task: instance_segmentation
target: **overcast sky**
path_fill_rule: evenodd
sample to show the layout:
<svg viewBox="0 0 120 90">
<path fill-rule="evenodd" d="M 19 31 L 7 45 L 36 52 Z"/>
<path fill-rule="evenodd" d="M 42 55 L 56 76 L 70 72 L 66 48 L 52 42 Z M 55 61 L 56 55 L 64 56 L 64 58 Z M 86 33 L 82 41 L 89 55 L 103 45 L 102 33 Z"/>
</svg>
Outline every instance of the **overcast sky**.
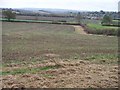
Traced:
<svg viewBox="0 0 120 90">
<path fill-rule="evenodd" d="M 65 9 L 80 10 L 95 11 L 103 10 L 106 11 L 118 11 L 118 1 L 120 0 L 0 0 L 0 7 L 3 8 L 52 8 L 61 9 Z"/>
</svg>

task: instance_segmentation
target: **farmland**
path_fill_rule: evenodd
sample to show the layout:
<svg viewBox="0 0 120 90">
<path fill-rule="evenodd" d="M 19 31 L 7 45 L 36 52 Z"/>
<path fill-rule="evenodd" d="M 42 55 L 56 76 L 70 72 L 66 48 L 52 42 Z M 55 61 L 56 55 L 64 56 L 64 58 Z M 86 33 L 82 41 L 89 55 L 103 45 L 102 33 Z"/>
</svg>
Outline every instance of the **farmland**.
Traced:
<svg viewBox="0 0 120 90">
<path fill-rule="evenodd" d="M 116 36 L 120 33 L 118 33 L 118 29 L 119 25 L 118 27 L 118 21 L 117 20 L 113 20 L 111 24 L 112 25 L 103 25 L 101 24 L 101 20 L 89 20 L 85 19 L 81 21 L 81 22 L 84 26 L 85 31 L 90 34 L 104 35 L 109 35 Z"/>
<path fill-rule="evenodd" d="M 81 33 L 77 33 L 74 27 L 69 25 L 42 24 L 36 23 L 27 23 L 7 22 L 3 22 L 3 32 L 2 36 L 3 42 L 2 41 L 3 47 L 3 56 L 2 54 L 3 61 L 3 65 L 2 63 L 3 69 L 2 74 L 4 75 L 3 78 L 3 86 L 1 87 L 50 87 L 48 88 L 55 87 L 108 87 L 117 87 L 118 80 L 117 73 L 118 68 L 117 65 L 117 58 L 118 44 L 117 37 L 115 36 L 105 36 L 89 35 L 85 35 Z M 97 77 L 97 80 L 93 78 L 93 77 Z M 49 86 L 48 83 L 52 83 Z M 92 83 L 90 84 L 89 79 Z M 28 83 L 26 85 L 26 82 L 30 82 Z M 85 83 L 84 85 L 81 83 Z"/>
<path fill-rule="evenodd" d="M 88 24 L 89 27 L 92 28 L 99 30 L 102 29 L 112 29 L 117 30 L 118 28 L 119 27 L 107 26 L 103 26 L 100 24 Z"/>
<path fill-rule="evenodd" d="M 116 59 L 117 45 L 117 37 L 112 37 L 102 36 L 104 37 L 98 36 L 80 35 L 75 33 L 74 31 L 74 27 L 70 26 L 62 25 L 57 25 L 41 24 L 37 24 L 19 23 L 6 23 L 5 21 L 5 25 L 3 22 L 3 48 L 4 48 L 3 52 L 3 56 L 5 59 L 5 61 L 17 60 L 21 59 L 25 60 L 30 58 L 30 57 L 34 58 L 33 59 L 37 57 L 43 59 L 48 59 L 43 55 L 49 53 L 58 54 L 60 59 L 71 59 L 69 58 L 75 59 L 73 58 L 80 59 L 86 59 L 92 55 L 93 56 L 96 58 L 105 59 L 109 59 L 111 58 Z M 33 56 L 35 56 L 35 57 L 31 57 Z M 23 57 L 24 55 L 24 59 Z"/>
</svg>

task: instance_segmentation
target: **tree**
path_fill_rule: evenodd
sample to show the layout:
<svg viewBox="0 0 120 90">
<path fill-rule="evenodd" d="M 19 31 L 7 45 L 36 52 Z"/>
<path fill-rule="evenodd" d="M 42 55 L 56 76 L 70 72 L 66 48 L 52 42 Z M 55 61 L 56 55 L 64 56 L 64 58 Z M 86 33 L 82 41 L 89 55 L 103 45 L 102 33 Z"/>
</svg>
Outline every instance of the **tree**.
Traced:
<svg viewBox="0 0 120 90">
<path fill-rule="evenodd" d="M 112 18 L 110 16 L 106 15 L 105 14 L 102 20 L 101 24 L 106 24 L 110 25 L 112 22 Z"/>
<path fill-rule="evenodd" d="M 78 23 L 81 24 L 81 21 L 82 17 L 80 13 L 79 11 L 76 17 Z"/>
<path fill-rule="evenodd" d="M 106 13 L 102 10 L 100 10 L 101 15 L 102 14 L 104 14 Z"/>
<path fill-rule="evenodd" d="M 5 10 L 4 9 L 3 14 L 5 17 L 6 19 L 7 17 L 8 21 L 11 21 L 11 19 L 15 19 L 16 18 L 16 14 L 13 12 L 11 11 L 13 10 Z"/>
</svg>

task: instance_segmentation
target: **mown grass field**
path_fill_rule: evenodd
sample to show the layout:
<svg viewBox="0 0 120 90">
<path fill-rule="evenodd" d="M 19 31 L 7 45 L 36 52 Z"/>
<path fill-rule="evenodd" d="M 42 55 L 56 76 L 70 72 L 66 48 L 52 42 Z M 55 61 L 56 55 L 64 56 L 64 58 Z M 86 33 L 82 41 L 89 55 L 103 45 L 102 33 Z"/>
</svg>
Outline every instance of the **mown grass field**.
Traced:
<svg viewBox="0 0 120 90">
<path fill-rule="evenodd" d="M 57 25 L 51 24 L 53 25 L 47 24 L 25 23 L 3 22 L 3 63 L 10 62 L 15 62 L 28 61 L 32 60 L 33 61 L 37 61 L 53 59 L 69 59 L 78 60 L 76 59 L 85 60 L 89 60 L 94 61 L 98 63 L 102 63 L 102 61 L 106 62 L 107 63 L 116 63 L 117 61 L 117 46 L 118 44 L 117 37 L 100 36 L 92 35 L 88 35 L 76 34 L 74 30 L 74 27 L 65 25 Z"/>
</svg>

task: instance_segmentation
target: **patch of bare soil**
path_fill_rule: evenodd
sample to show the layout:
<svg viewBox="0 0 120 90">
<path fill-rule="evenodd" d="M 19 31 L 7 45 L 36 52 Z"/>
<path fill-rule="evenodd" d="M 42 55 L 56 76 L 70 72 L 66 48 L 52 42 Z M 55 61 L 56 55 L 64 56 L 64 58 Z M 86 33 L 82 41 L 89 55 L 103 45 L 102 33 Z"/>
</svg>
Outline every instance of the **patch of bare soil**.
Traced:
<svg viewBox="0 0 120 90">
<path fill-rule="evenodd" d="M 75 32 L 78 34 L 82 34 L 87 35 L 87 33 L 85 32 L 83 27 L 81 26 L 75 26 L 77 25 L 73 26 L 75 28 Z"/>
<path fill-rule="evenodd" d="M 7 88 L 17 88 L 15 87 L 24 88 L 90 88 L 88 87 L 95 88 L 101 88 L 99 87 L 106 88 L 113 88 L 118 87 L 118 66 L 116 65 L 106 65 L 94 64 L 87 61 L 77 60 L 76 61 L 70 60 L 45 60 L 47 61 L 39 62 L 38 62 L 34 64 L 22 65 L 22 67 L 20 65 L 18 66 L 16 65 L 10 66 L 3 68 L 3 71 L 9 70 L 13 70 L 17 68 L 35 68 L 35 67 L 40 68 L 46 66 L 60 66 L 57 68 L 52 68 L 48 70 L 40 70 L 37 72 L 33 74 L 32 73 L 28 73 L 12 75 L 6 75 L 2 76 L 2 80 L 3 82 L 2 87 Z"/>
</svg>

